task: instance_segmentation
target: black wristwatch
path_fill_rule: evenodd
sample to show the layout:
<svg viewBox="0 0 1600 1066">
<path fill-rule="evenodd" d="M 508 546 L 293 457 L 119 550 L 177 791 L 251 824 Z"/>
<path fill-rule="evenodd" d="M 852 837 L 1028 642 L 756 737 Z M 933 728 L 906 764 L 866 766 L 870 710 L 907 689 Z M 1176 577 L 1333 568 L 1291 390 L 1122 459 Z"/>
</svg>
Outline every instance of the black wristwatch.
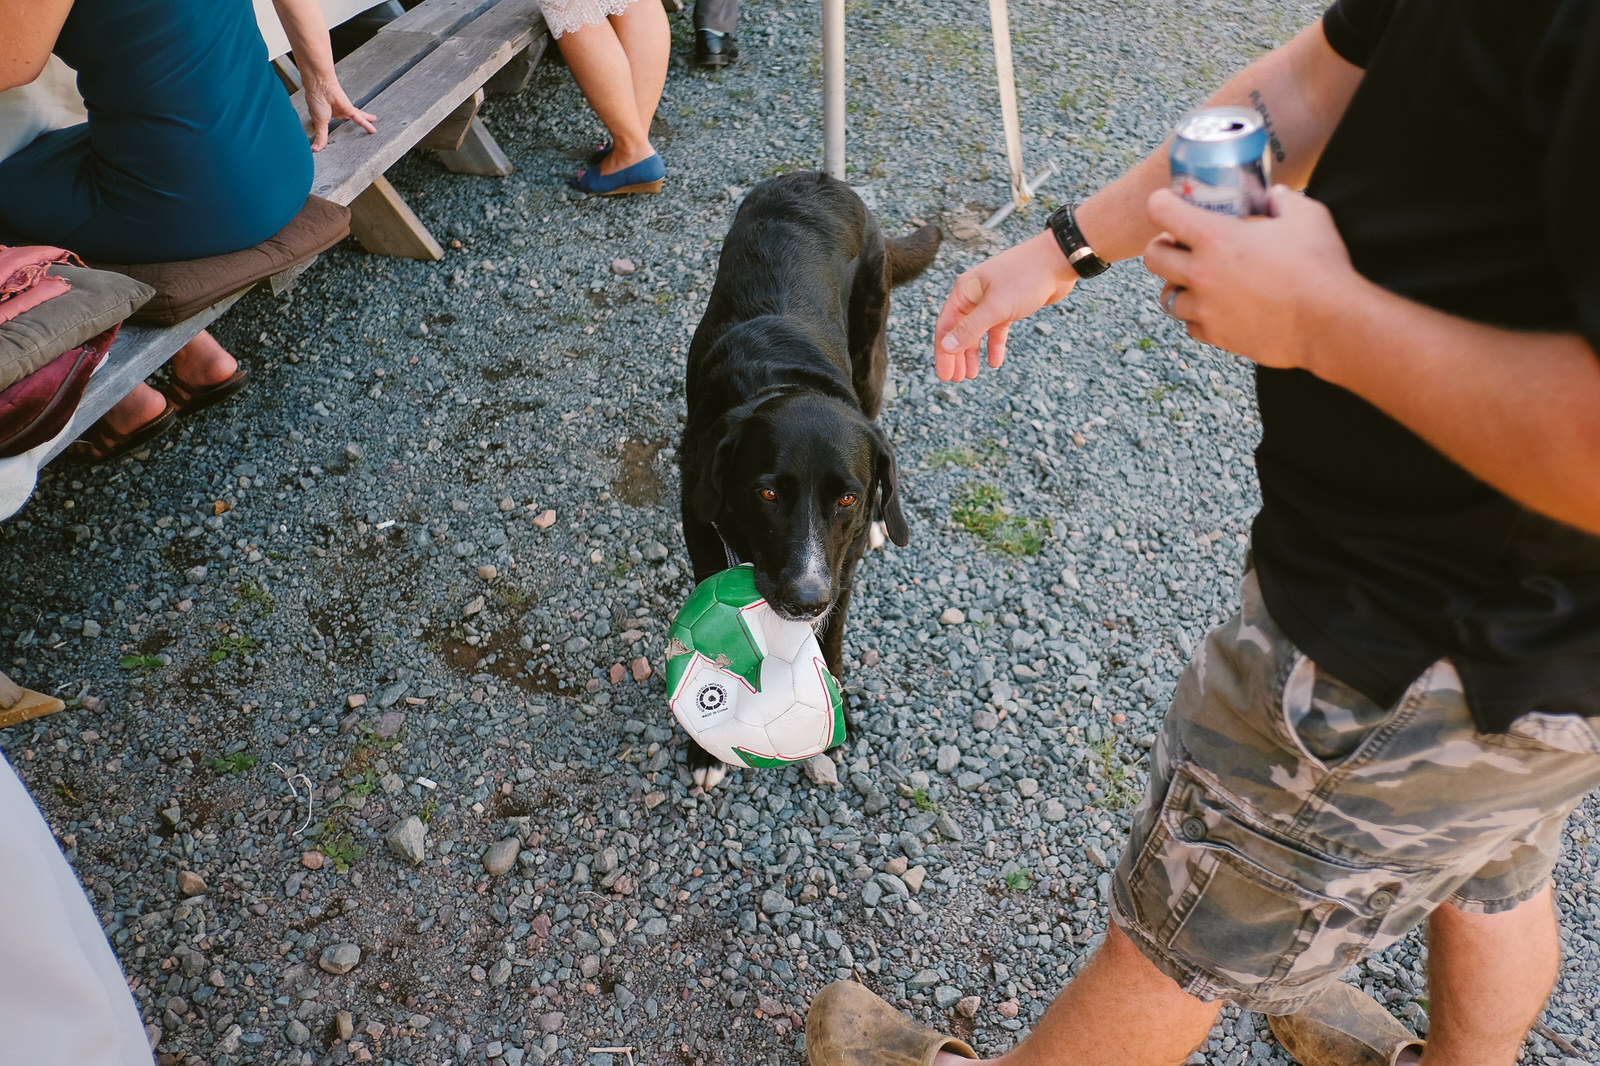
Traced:
<svg viewBox="0 0 1600 1066">
<path fill-rule="evenodd" d="M 1047 223 L 1067 261 L 1081 278 L 1092 278 L 1106 271 L 1111 264 L 1097 255 L 1090 246 L 1076 223 L 1074 215 L 1074 204 L 1067 203 L 1057 209 L 1049 216 Z"/>
</svg>

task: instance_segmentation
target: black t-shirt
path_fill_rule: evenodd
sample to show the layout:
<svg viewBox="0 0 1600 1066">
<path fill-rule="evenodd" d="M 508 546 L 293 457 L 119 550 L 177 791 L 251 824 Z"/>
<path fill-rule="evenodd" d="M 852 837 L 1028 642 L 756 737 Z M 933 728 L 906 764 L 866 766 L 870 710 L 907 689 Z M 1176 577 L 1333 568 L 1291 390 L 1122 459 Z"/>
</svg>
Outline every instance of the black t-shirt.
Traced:
<svg viewBox="0 0 1600 1066">
<path fill-rule="evenodd" d="M 1439 310 L 1483 323 L 1532 331 L 1579 333 L 1600 351 L 1600 3 L 1580 0 L 1337 0 L 1323 18 L 1324 33 L 1337 53 L 1366 71 L 1306 190 L 1330 208 L 1357 271 L 1386 289 Z M 1461 673 L 1479 729 L 1500 732 L 1525 711 L 1600 715 L 1600 538 L 1529 511 L 1471 475 L 1373 406 L 1305 371 L 1258 370 L 1263 439 L 1257 454 L 1264 506 L 1254 525 L 1253 553 L 1267 606 L 1292 640 L 1318 664 L 1382 704 L 1392 703 L 1429 663 L 1448 655 Z"/>
</svg>

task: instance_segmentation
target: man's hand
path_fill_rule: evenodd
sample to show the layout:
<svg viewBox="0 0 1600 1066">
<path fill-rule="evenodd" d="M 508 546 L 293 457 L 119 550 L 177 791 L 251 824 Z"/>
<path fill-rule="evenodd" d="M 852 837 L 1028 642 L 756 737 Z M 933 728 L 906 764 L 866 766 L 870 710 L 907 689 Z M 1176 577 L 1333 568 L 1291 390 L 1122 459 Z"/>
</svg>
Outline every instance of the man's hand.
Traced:
<svg viewBox="0 0 1600 1066">
<path fill-rule="evenodd" d="M 1281 185 L 1270 193 L 1271 218 L 1241 220 L 1193 207 L 1168 190 L 1153 192 L 1148 202 L 1151 219 L 1166 230 L 1145 248 L 1146 269 L 1167 281 L 1159 299 L 1164 310 L 1187 323 L 1188 334 L 1198 340 L 1237 353 L 1265 366 L 1316 370 L 1314 363 L 1322 326 L 1343 301 L 1356 299 L 1356 290 L 1367 285 L 1352 267 L 1345 247 L 1326 207 Z"/>
<path fill-rule="evenodd" d="M 375 133 L 375 116 L 359 109 L 352 103 L 334 76 L 326 80 L 309 78 L 304 82 L 305 100 L 308 114 L 307 129 L 312 151 L 320 151 L 327 144 L 330 121 L 337 119 L 353 121 L 368 133 Z"/>
<path fill-rule="evenodd" d="M 934 334 L 936 373 L 941 381 L 959 381 L 978 377 L 983 337 L 988 336 L 988 366 L 998 368 L 1003 361 L 1009 324 L 1067 296 L 1077 278 L 1048 230 L 987 260 L 958 277 L 937 320 Z"/>
</svg>

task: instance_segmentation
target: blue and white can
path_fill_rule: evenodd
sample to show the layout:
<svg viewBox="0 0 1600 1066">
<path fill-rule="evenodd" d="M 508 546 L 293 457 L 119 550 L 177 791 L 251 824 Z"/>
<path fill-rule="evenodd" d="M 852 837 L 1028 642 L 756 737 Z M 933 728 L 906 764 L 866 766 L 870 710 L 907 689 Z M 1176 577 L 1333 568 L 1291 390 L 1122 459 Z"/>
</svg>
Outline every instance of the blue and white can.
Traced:
<svg viewBox="0 0 1600 1066">
<path fill-rule="evenodd" d="M 1252 108 L 1237 106 L 1207 108 L 1187 115 L 1176 129 L 1170 149 L 1171 189 L 1187 202 L 1210 211 L 1241 218 L 1269 214 L 1268 193 L 1271 182 L 1269 138 L 1261 116 Z"/>
</svg>

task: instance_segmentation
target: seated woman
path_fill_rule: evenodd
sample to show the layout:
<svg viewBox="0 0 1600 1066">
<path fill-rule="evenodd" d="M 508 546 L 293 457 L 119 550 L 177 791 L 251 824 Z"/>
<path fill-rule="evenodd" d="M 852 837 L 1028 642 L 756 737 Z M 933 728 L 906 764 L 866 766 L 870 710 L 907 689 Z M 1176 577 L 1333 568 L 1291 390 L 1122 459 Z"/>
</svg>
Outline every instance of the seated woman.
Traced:
<svg viewBox="0 0 1600 1066">
<path fill-rule="evenodd" d="M 66 247 L 92 262 L 149 263 L 193 259 L 248 248 L 273 236 L 300 212 L 313 180 L 310 153 L 325 145 L 330 118 L 347 118 L 372 132 L 372 117 L 352 105 L 337 81 L 326 28 L 317 0 L 273 0 L 303 76 L 311 129 L 302 130 L 294 108 L 270 67 L 250 0 L 0 0 L 0 89 L 26 84 L 38 75 L 52 50 L 76 71 L 89 116 L 87 123 L 47 132 L 0 163 L 0 243 L 36 243 Z M 168 427 L 177 414 L 209 405 L 238 391 L 248 374 L 208 333 L 202 332 L 172 358 L 169 397 L 140 384 L 72 447 L 71 454 L 90 462 L 102 461 L 146 443 Z"/>
<path fill-rule="evenodd" d="M 591 159 L 592 165 L 569 182 L 576 188 L 596 196 L 661 191 L 666 166 L 649 142 L 649 130 L 664 87 L 670 49 L 670 32 L 664 7 L 658 0 L 538 0 L 546 23 L 586 100 L 610 132 L 612 140 Z"/>
</svg>

